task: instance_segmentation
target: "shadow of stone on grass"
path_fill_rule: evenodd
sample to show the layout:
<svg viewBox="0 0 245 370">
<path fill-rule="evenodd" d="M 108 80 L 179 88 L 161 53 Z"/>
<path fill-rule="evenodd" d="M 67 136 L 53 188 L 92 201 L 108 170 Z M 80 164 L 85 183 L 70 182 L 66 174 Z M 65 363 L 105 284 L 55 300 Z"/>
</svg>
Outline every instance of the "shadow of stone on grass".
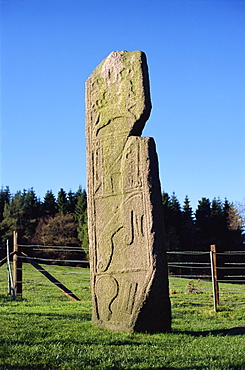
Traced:
<svg viewBox="0 0 245 370">
<path fill-rule="evenodd" d="M 201 331 L 173 331 L 173 333 L 178 334 L 185 334 L 193 336 L 201 336 L 205 337 L 210 335 L 217 336 L 224 336 L 231 335 L 229 336 L 244 335 L 245 333 L 245 325 L 237 325 L 231 328 L 215 330 Z"/>
</svg>

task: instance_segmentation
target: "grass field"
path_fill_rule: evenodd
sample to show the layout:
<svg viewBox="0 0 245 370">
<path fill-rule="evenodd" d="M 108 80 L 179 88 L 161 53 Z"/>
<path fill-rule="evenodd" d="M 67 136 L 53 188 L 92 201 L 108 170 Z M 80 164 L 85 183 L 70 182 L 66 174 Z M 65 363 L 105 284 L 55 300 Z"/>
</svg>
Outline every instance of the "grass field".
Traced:
<svg viewBox="0 0 245 370">
<path fill-rule="evenodd" d="M 204 281 L 200 282 L 170 277 L 170 285 L 172 308 L 172 334 L 135 334 L 112 332 L 93 327 L 91 323 L 91 306 L 89 282 L 89 271 L 85 269 L 54 266 L 46 267 L 50 272 L 77 295 L 82 301 L 74 302 L 69 299 L 37 271 L 32 270 L 27 264 L 23 273 L 23 300 L 13 301 L 7 294 L 7 279 L 6 266 L 0 267 L 0 369 L 40 369 L 44 370 L 79 369 L 181 369 L 185 370 L 196 369 L 245 369 L 245 326 L 245 291 L 245 286 L 226 284 L 221 285 L 221 302 L 218 312 L 213 312 L 211 284 Z"/>
</svg>

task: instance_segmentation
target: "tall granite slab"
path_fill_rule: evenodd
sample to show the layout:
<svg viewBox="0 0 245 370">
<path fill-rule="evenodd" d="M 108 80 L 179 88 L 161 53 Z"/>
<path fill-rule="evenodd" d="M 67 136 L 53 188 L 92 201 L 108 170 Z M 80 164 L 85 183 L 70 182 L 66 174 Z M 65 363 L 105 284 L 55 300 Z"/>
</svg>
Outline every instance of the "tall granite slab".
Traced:
<svg viewBox="0 0 245 370">
<path fill-rule="evenodd" d="M 95 325 L 103 328 L 133 332 L 166 332 L 171 330 L 171 313 L 168 286 L 168 275 L 164 236 L 163 213 L 158 168 L 158 162 L 154 140 L 148 137 L 140 137 L 151 110 L 148 70 L 145 54 L 139 51 L 132 52 L 116 51 L 110 54 L 94 71 L 86 82 L 86 117 L 87 163 L 88 219 L 90 253 L 91 281 L 93 307 L 92 320 Z"/>
</svg>

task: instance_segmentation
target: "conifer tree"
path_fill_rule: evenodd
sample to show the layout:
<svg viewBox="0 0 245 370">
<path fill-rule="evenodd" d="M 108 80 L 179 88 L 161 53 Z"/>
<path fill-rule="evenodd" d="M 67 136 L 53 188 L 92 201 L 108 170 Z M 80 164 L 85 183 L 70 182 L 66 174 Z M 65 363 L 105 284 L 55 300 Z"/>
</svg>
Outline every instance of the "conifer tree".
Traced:
<svg viewBox="0 0 245 370">
<path fill-rule="evenodd" d="M 178 200 L 176 195 L 174 191 L 170 198 L 170 204 L 169 202 L 170 212 L 171 210 L 170 215 L 172 222 L 173 225 L 175 226 L 176 230 L 180 231 L 181 229 L 181 220 L 182 216 L 181 207 L 179 200 Z"/>
<path fill-rule="evenodd" d="M 58 207 L 55 196 L 54 195 L 52 191 L 53 190 L 48 190 L 45 195 L 44 198 L 44 200 L 41 206 L 42 212 L 41 211 L 42 217 L 53 216 L 58 212 Z"/>
<path fill-rule="evenodd" d="M 77 202 L 75 208 L 75 219 L 78 221 L 80 218 L 83 222 L 84 212 L 86 211 L 87 207 L 87 195 L 85 190 L 83 190 L 80 188 L 77 192 L 76 196 L 77 198 Z"/>
<path fill-rule="evenodd" d="M 24 193 L 24 202 L 23 206 L 24 218 L 24 236 L 27 241 L 31 239 L 34 235 L 35 229 L 39 220 L 40 214 L 40 201 L 37 197 L 32 187 L 31 189 Z"/>
<path fill-rule="evenodd" d="M 180 250 L 181 246 L 180 244 L 181 224 L 181 207 L 179 202 L 174 192 L 173 193 L 168 202 L 168 220 L 167 224 L 168 224 L 166 232 L 167 246 L 168 250 Z"/>
<path fill-rule="evenodd" d="M 164 216 L 164 222 L 165 228 L 167 231 L 169 224 L 169 220 L 170 204 L 170 198 L 168 194 L 169 193 L 163 192 L 162 195 L 162 200 Z"/>
<path fill-rule="evenodd" d="M 70 213 L 74 214 L 75 213 L 75 209 L 77 202 L 77 194 L 76 194 L 70 190 L 68 194 L 67 205 L 67 212 Z"/>
<path fill-rule="evenodd" d="M 188 198 L 187 194 L 184 200 L 183 210 L 182 213 L 183 219 L 185 219 L 193 221 L 193 213 L 190 203 L 189 196 Z"/>
<path fill-rule="evenodd" d="M 188 196 L 186 196 L 184 202 L 182 213 L 182 220 L 181 241 L 181 249 L 184 250 L 193 250 L 194 248 L 195 228 L 193 217 L 193 213 Z"/>
<path fill-rule="evenodd" d="M 209 235 L 211 240 L 210 243 L 214 244 L 218 247 L 218 251 L 220 251 L 224 249 L 225 240 L 224 237 L 226 228 L 226 224 L 221 200 L 216 198 L 212 201 L 210 214 L 209 231 Z"/>
<path fill-rule="evenodd" d="M 34 234 L 36 226 L 38 222 L 40 213 L 40 202 L 37 198 L 35 193 L 33 189 L 26 191 L 24 188 L 23 192 L 19 191 L 13 196 L 9 202 L 5 204 L 3 215 L 4 218 L 2 222 L 3 236 L 5 238 L 11 239 L 13 231 L 18 231 L 19 240 L 23 243 L 27 243 L 31 239 Z"/>
<path fill-rule="evenodd" d="M 68 211 L 68 204 L 67 195 L 65 191 L 64 191 L 62 187 L 58 193 L 57 201 L 58 205 L 58 211 L 62 216 L 62 214 L 66 214 Z"/>
<path fill-rule="evenodd" d="M 2 225 L 3 231 L 3 238 L 6 239 L 11 239 L 13 231 L 15 230 L 19 232 L 19 239 L 21 240 L 23 237 L 25 229 L 24 209 L 25 189 L 22 195 L 21 191 L 17 191 L 15 195 L 11 198 L 10 202 L 5 204 L 5 208 L 4 208 Z"/>
<path fill-rule="evenodd" d="M 209 231 L 210 223 L 211 207 L 210 200 L 207 198 L 203 198 L 198 202 L 198 207 L 195 213 L 196 225 L 196 243 L 199 249 L 201 249 L 205 248 L 205 249 L 209 248 L 210 240 L 210 235 Z"/>
</svg>

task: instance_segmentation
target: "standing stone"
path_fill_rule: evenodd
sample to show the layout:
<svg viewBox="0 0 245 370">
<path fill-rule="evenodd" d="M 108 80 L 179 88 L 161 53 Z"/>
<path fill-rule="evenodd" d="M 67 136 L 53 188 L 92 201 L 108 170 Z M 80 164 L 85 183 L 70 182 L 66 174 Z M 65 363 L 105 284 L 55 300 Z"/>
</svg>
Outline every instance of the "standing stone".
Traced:
<svg viewBox="0 0 245 370">
<path fill-rule="evenodd" d="M 145 54 L 139 51 L 132 52 L 114 51 L 93 71 L 86 84 L 86 116 L 87 162 L 88 217 L 89 231 L 91 280 L 93 308 L 92 320 L 95 325 L 106 329 L 142 332 L 165 332 L 171 330 L 171 313 L 168 286 L 168 276 L 164 236 L 163 213 L 158 167 L 158 163 L 154 139 L 140 136 L 151 111 L 148 71 Z"/>
</svg>

